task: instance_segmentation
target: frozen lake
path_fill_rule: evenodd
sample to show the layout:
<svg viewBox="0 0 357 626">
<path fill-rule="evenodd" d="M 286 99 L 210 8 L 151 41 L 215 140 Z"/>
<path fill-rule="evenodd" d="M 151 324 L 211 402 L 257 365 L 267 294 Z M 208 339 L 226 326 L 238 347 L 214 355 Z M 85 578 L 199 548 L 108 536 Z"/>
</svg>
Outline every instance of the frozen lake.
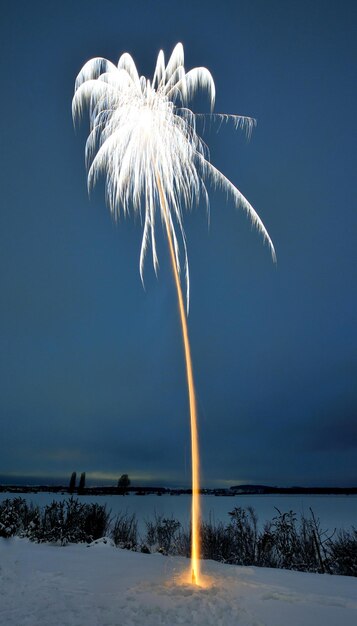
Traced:
<svg viewBox="0 0 357 626">
<path fill-rule="evenodd" d="M 323 530 L 345 529 L 350 530 L 352 526 L 357 527 L 357 496 L 315 495 L 279 495 L 275 495 L 202 496 L 202 512 L 204 520 L 210 518 L 216 522 L 221 521 L 225 523 L 229 521 L 228 513 L 236 507 L 246 508 L 252 506 L 257 513 L 259 526 L 262 527 L 266 521 L 271 520 L 277 513 L 275 506 L 282 512 L 294 511 L 298 517 L 302 514 L 309 516 L 310 508 L 321 522 L 321 526 Z M 155 514 L 178 519 L 185 526 L 189 526 L 190 514 L 191 496 L 185 495 L 176 496 L 164 495 L 160 496 L 154 495 L 139 496 L 131 494 L 126 496 L 115 495 L 109 496 L 78 496 L 81 502 L 89 503 L 94 502 L 101 505 L 105 504 L 113 517 L 120 513 L 135 513 L 139 524 L 139 532 L 145 532 L 145 520 L 152 518 Z M 17 495 L 42 507 L 54 500 L 58 501 L 70 497 L 66 495 L 47 493 L 30 493 Z M 7 498 L 13 498 L 16 494 L 0 493 L 0 502 Z"/>
</svg>

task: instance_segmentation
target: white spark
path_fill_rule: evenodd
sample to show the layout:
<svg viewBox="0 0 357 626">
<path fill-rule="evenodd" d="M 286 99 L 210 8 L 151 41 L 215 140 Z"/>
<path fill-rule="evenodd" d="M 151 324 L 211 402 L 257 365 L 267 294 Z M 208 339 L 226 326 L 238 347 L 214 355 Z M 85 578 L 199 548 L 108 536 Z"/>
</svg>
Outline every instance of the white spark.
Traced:
<svg viewBox="0 0 357 626">
<path fill-rule="evenodd" d="M 207 91 L 213 111 L 215 96 L 215 86 L 211 73 L 204 67 L 194 68 L 186 73 L 184 66 L 184 52 L 182 44 L 178 42 L 166 66 L 163 51 L 159 52 L 152 82 L 138 74 L 134 61 L 128 53 L 124 53 L 119 59 L 117 66 L 103 58 L 93 58 L 84 65 L 76 80 L 72 108 L 75 123 L 82 115 L 85 107 L 89 107 L 90 133 L 86 143 L 86 162 L 88 170 L 88 189 L 92 188 L 101 173 L 105 175 L 106 200 L 113 215 L 117 218 L 122 210 L 125 216 L 131 208 L 140 215 L 144 205 L 144 224 L 139 267 L 142 282 L 145 255 L 150 241 L 155 272 L 158 267 L 155 237 L 156 212 L 161 213 L 161 220 L 165 221 L 157 187 L 157 179 L 160 178 L 168 209 L 167 218 L 174 246 L 177 268 L 180 273 L 179 248 L 175 226 L 176 220 L 182 237 L 185 259 L 187 312 L 189 307 L 189 271 L 186 242 L 182 219 L 182 207 L 189 208 L 203 196 L 208 206 L 208 194 L 204 180 L 208 180 L 231 195 L 236 205 L 244 209 L 269 245 L 274 261 L 275 255 L 273 244 L 263 223 L 249 202 L 233 184 L 209 162 L 208 148 L 196 132 L 196 115 L 186 106 L 200 88 Z M 221 123 L 231 118 L 236 128 L 244 128 L 249 136 L 256 121 L 246 116 L 219 114 L 218 118 Z"/>
</svg>

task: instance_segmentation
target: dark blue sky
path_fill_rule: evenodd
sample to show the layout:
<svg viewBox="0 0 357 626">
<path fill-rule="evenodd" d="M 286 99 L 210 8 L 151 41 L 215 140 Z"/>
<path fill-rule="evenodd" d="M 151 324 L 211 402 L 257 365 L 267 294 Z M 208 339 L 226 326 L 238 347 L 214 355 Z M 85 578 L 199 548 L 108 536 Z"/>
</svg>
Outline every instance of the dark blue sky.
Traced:
<svg viewBox="0 0 357 626">
<path fill-rule="evenodd" d="M 357 468 L 356 313 L 356 2 L 260 0 L 209 2 L 92 0 L 23 2 L 2 0 L 0 34 L 2 90 L 0 124 L 1 211 L 0 216 L 0 474 L 67 475 L 74 470 L 110 477 L 126 472 L 135 480 L 179 484 L 190 482 L 188 403 L 177 304 L 166 243 L 159 237 L 160 272 L 157 280 L 148 257 L 145 271 L 146 291 L 141 286 L 138 267 L 142 229 L 133 219 L 114 224 L 104 203 L 102 187 L 87 199 L 84 147 L 87 124 L 75 135 L 70 116 L 75 76 L 87 59 L 101 55 L 115 62 L 123 51 L 132 53 L 141 74 L 151 77 L 160 47 L 168 54 L 179 40 L 184 44 L 187 69 L 204 64 L 212 72 L 217 88 L 216 111 L 252 115 L 259 121 L 249 144 L 243 134 L 227 126 L 204 133 L 213 163 L 239 187 L 260 214 L 275 244 L 279 263 L 275 267 L 260 237 L 222 193 L 211 191 L 211 225 L 202 206 L 185 215 L 191 275 L 191 306 L 189 324 L 198 396 L 204 485 L 247 483 L 356 485 Z"/>
</svg>

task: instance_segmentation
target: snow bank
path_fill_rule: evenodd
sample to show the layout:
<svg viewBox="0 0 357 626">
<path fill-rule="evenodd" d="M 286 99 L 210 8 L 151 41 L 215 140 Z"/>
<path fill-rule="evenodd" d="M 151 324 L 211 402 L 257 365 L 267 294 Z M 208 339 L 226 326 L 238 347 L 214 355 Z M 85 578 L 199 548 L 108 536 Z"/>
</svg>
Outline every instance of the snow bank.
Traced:
<svg viewBox="0 0 357 626">
<path fill-rule="evenodd" d="M 11 539 L 0 539 L 0 626 L 153 626 L 200 625 L 205 626 L 353 626 L 357 623 L 357 579 L 344 577 L 293 572 L 289 571 L 231 566 L 211 561 L 204 561 L 203 570 L 212 583 L 206 588 L 196 588 L 179 582 L 189 565 L 188 560 L 177 557 L 173 558 L 135 553 L 114 548 L 111 541 L 100 540 L 88 547 L 83 544 L 71 544 L 64 548 L 52 545 L 36 544 L 16 537 Z"/>
</svg>

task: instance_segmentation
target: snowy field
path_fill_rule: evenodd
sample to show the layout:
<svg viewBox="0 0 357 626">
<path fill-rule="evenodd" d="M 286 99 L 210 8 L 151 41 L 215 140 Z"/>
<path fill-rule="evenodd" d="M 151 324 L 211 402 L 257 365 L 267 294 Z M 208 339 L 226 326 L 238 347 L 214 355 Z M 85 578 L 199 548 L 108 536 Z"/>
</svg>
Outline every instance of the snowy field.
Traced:
<svg viewBox="0 0 357 626">
<path fill-rule="evenodd" d="M 0 539 L 0 626 L 174 626 L 178 625 L 213 626 L 355 626 L 357 622 L 357 578 L 314 574 L 259 568 L 231 566 L 211 561 L 204 561 L 203 569 L 208 581 L 207 588 L 195 588 L 181 581 L 189 565 L 188 560 L 178 557 L 165 557 L 159 554 L 149 555 L 120 550 L 100 541 L 88 547 L 84 544 L 71 544 L 65 547 L 34 543 L 16 537 L 9 539 Z"/>
<path fill-rule="evenodd" d="M 283 512 L 294 511 L 299 517 L 302 513 L 309 517 L 311 507 L 316 517 L 320 519 L 322 528 L 331 531 L 335 529 L 343 529 L 350 530 L 352 526 L 357 527 L 357 496 L 281 495 L 260 495 L 258 496 L 245 496 L 225 497 L 205 496 L 201 498 L 202 502 L 203 516 L 206 520 L 210 517 L 215 521 L 229 522 L 228 512 L 239 506 L 244 508 L 251 506 L 256 510 L 260 527 L 264 525 L 264 521 L 271 520 L 277 513 L 275 506 Z M 190 519 L 190 513 L 191 497 L 186 495 L 174 496 L 167 495 L 159 496 L 154 495 L 138 496 L 132 494 L 127 496 L 79 496 L 81 502 L 91 503 L 106 504 L 113 517 L 117 514 L 122 512 L 135 513 L 139 523 L 138 528 L 140 533 L 145 533 L 145 519 L 150 519 L 156 514 L 178 519 L 184 526 L 188 527 Z M 34 502 L 42 507 L 54 500 L 59 500 L 70 497 L 59 494 L 39 493 L 37 494 L 18 494 L 29 502 Z M 0 502 L 7 498 L 14 498 L 14 494 L 0 493 Z"/>
</svg>

